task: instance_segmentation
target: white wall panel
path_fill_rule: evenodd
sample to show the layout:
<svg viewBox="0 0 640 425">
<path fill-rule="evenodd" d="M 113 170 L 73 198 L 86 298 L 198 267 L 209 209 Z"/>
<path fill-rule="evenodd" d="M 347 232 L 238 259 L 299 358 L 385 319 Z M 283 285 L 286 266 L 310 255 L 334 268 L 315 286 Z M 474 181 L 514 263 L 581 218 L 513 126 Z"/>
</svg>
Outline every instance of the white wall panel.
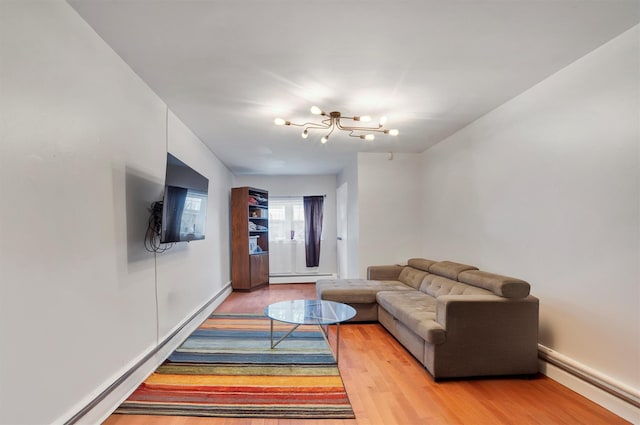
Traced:
<svg viewBox="0 0 640 425">
<path fill-rule="evenodd" d="M 199 167 L 209 160 L 204 169 L 214 182 L 206 242 L 195 250 L 177 250 L 169 261 L 160 260 L 162 309 L 156 312 L 154 255 L 145 251 L 143 245 L 150 203 L 161 198 L 166 157 L 166 106 L 64 1 L 1 1 L 0 6 L 0 276 L 0 424 L 60 423 L 75 414 L 157 344 L 159 312 L 163 331 L 176 326 L 185 316 L 209 299 L 229 280 L 228 249 L 228 198 L 230 175 L 192 136 L 185 136 L 179 151 Z M 173 275 L 180 275 L 180 285 L 165 284 Z M 203 271 L 195 267 L 207 261 Z"/>
<path fill-rule="evenodd" d="M 639 32 L 636 27 L 586 56 L 427 151 L 423 155 L 424 252 L 426 256 L 470 263 L 484 269 L 523 278 L 532 284 L 532 293 L 540 298 L 540 343 L 629 387 L 640 389 L 640 247 L 640 142 L 639 113 L 640 109 Z"/>
<path fill-rule="evenodd" d="M 395 154 L 391 156 L 387 153 L 358 153 L 359 246 L 360 277 L 366 277 L 366 267 L 371 265 L 392 264 L 406 264 L 407 259 L 420 256 L 422 245 L 420 236 L 423 232 L 421 216 L 420 157 L 414 154 Z"/>
<path fill-rule="evenodd" d="M 168 116 L 168 151 L 192 168 L 209 179 L 209 196 L 207 204 L 207 220 L 204 240 L 176 243 L 170 250 L 158 255 L 158 286 L 159 328 L 160 340 L 164 339 L 177 326 L 211 298 L 212 294 L 217 294 L 230 279 L 229 228 L 229 198 L 232 175 L 226 168 L 170 110 Z"/>
</svg>

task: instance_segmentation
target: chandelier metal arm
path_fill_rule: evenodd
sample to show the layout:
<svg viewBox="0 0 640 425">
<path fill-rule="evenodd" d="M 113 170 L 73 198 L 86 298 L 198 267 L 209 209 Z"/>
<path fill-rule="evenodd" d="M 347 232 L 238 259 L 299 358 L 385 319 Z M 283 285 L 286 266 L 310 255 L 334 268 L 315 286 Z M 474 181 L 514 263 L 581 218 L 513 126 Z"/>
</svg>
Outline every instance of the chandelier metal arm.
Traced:
<svg viewBox="0 0 640 425">
<path fill-rule="evenodd" d="M 349 131 L 370 131 L 379 132 L 383 132 L 386 130 L 381 130 L 382 126 L 380 125 L 377 127 L 370 127 L 350 126 L 346 126 L 341 124 L 340 120 L 337 120 L 337 127 L 342 130 Z"/>
<path fill-rule="evenodd" d="M 360 138 L 361 138 L 360 135 L 356 134 L 353 134 L 355 130 L 351 130 L 348 135 L 351 137 Z"/>
<path fill-rule="evenodd" d="M 303 125 L 305 127 L 304 131 L 307 132 L 310 130 L 324 130 L 328 129 L 332 127 L 331 123 L 326 121 L 330 121 L 330 119 L 326 119 L 328 120 L 322 120 L 322 123 L 314 123 L 308 122 Z"/>
<path fill-rule="evenodd" d="M 330 126 L 312 122 L 307 122 L 303 124 L 298 124 L 293 122 L 289 122 L 285 125 L 303 127 L 322 128 L 329 128 Z"/>
<path fill-rule="evenodd" d="M 305 123 L 304 127 L 311 129 L 327 129 L 331 127 L 331 125 L 322 124 L 316 123 Z"/>
</svg>

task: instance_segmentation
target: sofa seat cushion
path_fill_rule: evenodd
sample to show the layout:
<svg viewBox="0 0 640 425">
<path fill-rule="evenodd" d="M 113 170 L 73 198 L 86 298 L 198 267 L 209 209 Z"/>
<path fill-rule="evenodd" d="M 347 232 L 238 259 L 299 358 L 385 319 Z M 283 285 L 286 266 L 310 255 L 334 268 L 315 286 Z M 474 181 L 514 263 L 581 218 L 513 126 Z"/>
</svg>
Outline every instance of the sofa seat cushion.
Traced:
<svg viewBox="0 0 640 425">
<path fill-rule="evenodd" d="M 376 299 L 380 307 L 381 307 L 415 333 L 431 344 L 440 344 L 446 341 L 446 334 L 444 328 L 436 322 L 436 302 L 434 298 L 422 292 L 413 290 L 411 291 L 396 292 L 382 291 L 377 293 Z"/>
<path fill-rule="evenodd" d="M 458 280 L 490 291 L 495 294 L 507 298 L 523 298 L 529 295 L 530 291 L 530 287 L 529 283 L 523 280 L 482 271 L 476 270 L 474 271 L 464 271 L 459 274 Z"/>
<path fill-rule="evenodd" d="M 358 279 L 325 279 L 323 280 L 318 280 L 316 284 L 316 290 L 319 299 L 338 302 L 364 304 L 376 302 L 376 294 L 380 291 L 409 291 L 411 288 L 397 281 L 381 281 Z"/>
<path fill-rule="evenodd" d="M 444 295 L 494 295 L 491 291 L 442 277 L 433 274 L 425 276 L 419 290 L 435 298 Z"/>
</svg>

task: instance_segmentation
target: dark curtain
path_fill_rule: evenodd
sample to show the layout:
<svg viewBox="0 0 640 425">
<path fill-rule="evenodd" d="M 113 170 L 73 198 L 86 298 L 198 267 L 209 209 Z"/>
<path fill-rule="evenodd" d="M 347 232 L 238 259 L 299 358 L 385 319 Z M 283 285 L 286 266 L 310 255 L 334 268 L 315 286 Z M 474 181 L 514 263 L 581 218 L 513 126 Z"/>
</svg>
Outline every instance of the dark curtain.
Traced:
<svg viewBox="0 0 640 425">
<path fill-rule="evenodd" d="M 168 242 L 175 242 L 180 240 L 180 228 L 188 191 L 188 189 L 179 187 L 167 186 L 164 202 L 169 203 L 166 205 L 167 217 L 163 217 L 163 220 L 166 220 L 165 235 L 164 240 Z"/>
<path fill-rule="evenodd" d="M 319 266 L 321 233 L 322 233 L 323 211 L 324 196 L 305 196 L 303 199 L 304 205 L 305 227 L 305 241 L 306 267 L 314 267 Z"/>
</svg>

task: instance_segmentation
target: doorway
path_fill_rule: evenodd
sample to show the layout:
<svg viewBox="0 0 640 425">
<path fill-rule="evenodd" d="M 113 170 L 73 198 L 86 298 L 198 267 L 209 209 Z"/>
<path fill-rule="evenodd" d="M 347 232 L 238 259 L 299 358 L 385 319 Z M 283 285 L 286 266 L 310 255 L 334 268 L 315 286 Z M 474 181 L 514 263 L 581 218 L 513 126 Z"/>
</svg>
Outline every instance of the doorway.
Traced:
<svg viewBox="0 0 640 425">
<path fill-rule="evenodd" d="M 339 186 L 336 192 L 337 225 L 337 248 L 338 274 L 339 278 L 343 279 L 348 278 L 348 183 L 346 182 Z"/>
</svg>

